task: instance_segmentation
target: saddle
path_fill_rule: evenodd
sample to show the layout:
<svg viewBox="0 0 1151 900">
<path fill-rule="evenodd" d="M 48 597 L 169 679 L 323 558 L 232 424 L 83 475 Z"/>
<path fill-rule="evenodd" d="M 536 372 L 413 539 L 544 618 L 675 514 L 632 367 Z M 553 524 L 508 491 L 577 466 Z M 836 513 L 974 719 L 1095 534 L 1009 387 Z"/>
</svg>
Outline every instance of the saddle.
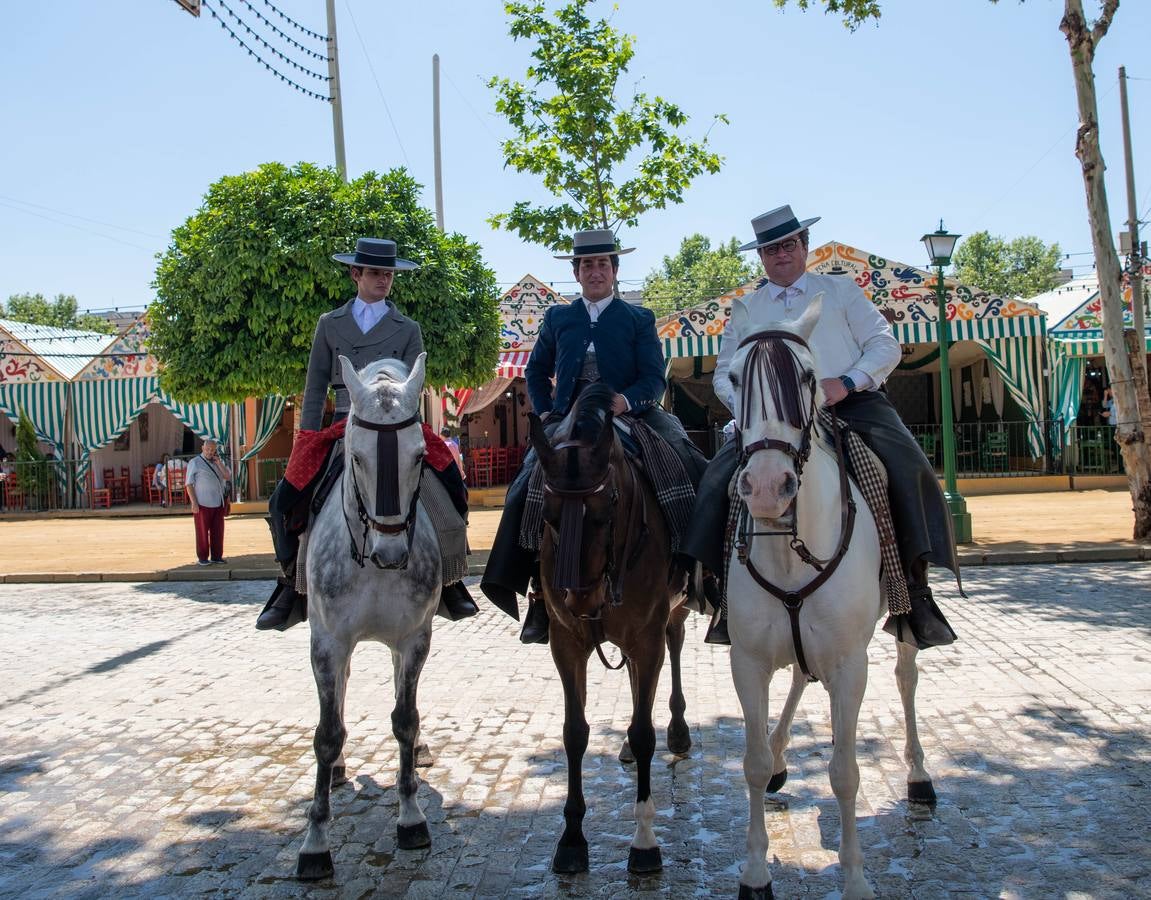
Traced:
<svg viewBox="0 0 1151 900">
<path fill-rule="evenodd" d="M 662 437 L 641 420 L 615 418 L 614 423 L 626 456 L 635 463 L 637 468 L 654 492 L 670 532 L 673 552 L 678 550 L 681 539 L 687 531 L 695 498 L 695 489 L 678 455 Z M 520 530 L 519 541 L 524 550 L 539 551 L 543 531 L 543 470 L 537 465 L 531 473 Z"/>
<path fill-rule="evenodd" d="M 882 565 L 880 574 L 890 615 L 899 615 L 911 612 L 907 584 L 900 559 L 888 494 L 888 478 L 886 470 L 879 458 L 847 424 L 835 417 L 829 409 L 824 408 L 817 411 L 820 438 L 832 453 L 836 452 L 832 429 L 839 429 L 842 438 L 848 476 L 859 490 L 872 513 L 879 534 Z M 742 503 L 737 491 L 737 480 L 741 471 L 737 468 L 728 487 L 729 512 L 724 541 L 724 569 L 726 573 L 735 546 Z M 723 579 L 721 603 L 725 611 L 727 604 L 727 580 Z"/>
</svg>

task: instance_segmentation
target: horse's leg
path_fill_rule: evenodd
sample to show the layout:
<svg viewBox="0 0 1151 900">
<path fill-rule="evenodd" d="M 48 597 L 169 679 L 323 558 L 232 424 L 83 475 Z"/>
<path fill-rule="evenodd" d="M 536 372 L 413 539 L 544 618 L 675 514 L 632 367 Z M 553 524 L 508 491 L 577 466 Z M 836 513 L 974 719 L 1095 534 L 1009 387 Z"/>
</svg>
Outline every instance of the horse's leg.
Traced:
<svg viewBox="0 0 1151 900">
<path fill-rule="evenodd" d="M 391 716 L 394 735 L 399 744 L 400 768 L 398 786 L 400 805 L 397 827 L 397 844 L 400 850 L 416 849 L 430 846 L 431 840 L 425 816 L 417 797 L 418 779 L 415 773 L 416 740 L 419 734 L 419 714 L 417 706 L 417 691 L 419 678 L 430 649 L 431 626 L 426 627 L 409 636 L 392 649 L 393 662 L 396 675 L 396 703 Z"/>
<path fill-rule="evenodd" d="M 414 755 L 416 767 L 430 767 L 434 761 L 427 745 L 421 741 L 420 731 L 417 724 Z M 402 680 L 401 672 L 402 668 L 402 658 L 393 653 L 393 681 L 395 697 L 399 703 Z"/>
<path fill-rule="evenodd" d="M 314 737 L 314 750 L 317 762 L 314 796 L 307 813 L 308 827 L 297 861 L 297 878 L 304 880 L 317 880 L 333 875 L 333 868 L 328 835 L 331 817 L 330 796 L 334 764 L 339 757 L 346 737 L 343 706 L 351 647 L 334 641 L 330 636 L 320 636 L 313 632 L 311 643 L 311 662 L 319 696 L 320 718 Z"/>
<path fill-rule="evenodd" d="M 767 736 L 769 666 L 744 647 L 733 643 L 730 660 L 733 679 L 745 721 L 744 775 L 748 786 L 749 806 L 749 820 L 747 836 L 747 857 L 740 880 L 739 897 L 743 900 L 765 900 L 772 897 L 771 877 L 767 862 L 768 838 L 765 822 L 765 794 L 773 767 L 773 759 Z"/>
<path fill-rule="evenodd" d="M 554 661 L 563 686 L 565 705 L 563 736 L 568 768 L 568 792 L 564 808 L 565 826 L 554 855 L 552 867 L 555 873 L 577 873 L 589 871 L 588 845 L 582 830 L 582 824 L 586 811 L 582 782 L 582 762 L 588 744 L 589 730 L 585 712 L 588 651 L 566 629 L 552 628 L 550 644 Z"/>
<path fill-rule="evenodd" d="M 790 740 L 790 733 L 795 713 L 808 681 L 798 664 L 792 664 L 792 684 L 778 720 L 769 735 L 769 745 L 771 749 L 775 768 L 767 785 L 767 793 L 777 793 L 787 781 L 787 772 L 785 752 Z"/>
<path fill-rule="evenodd" d="M 685 621 L 689 611 L 686 606 L 682 605 L 672 611 L 666 630 L 666 642 L 671 664 L 672 683 L 669 706 L 672 715 L 667 732 L 667 747 L 673 754 L 686 755 L 690 750 L 691 744 L 690 730 L 685 718 L 686 703 L 682 688 L 681 663 L 681 654 L 685 637 Z"/>
<path fill-rule="evenodd" d="M 918 678 L 918 670 L 916 660 L 918 649 L 902 641 L 897 641 L 897 658 L 895 672 L 903 706 L 906 738 L 904 756 L 908 769 L 908 799 L 914 802 L 935 804 L 937 800 L 930 775 L 924 768 L 924 753 L 919 739 L 915 701 Z"/>
<path fill-rule="evenodd" d="M 662 867 L 661 851 L 654 833 L 655 805 L 651 795 L 651 765 L 655 750 L 655 731 L 652 716 L 656 692 L 664 655 L 664 635 L 658 635 L 638 646 L 633 652 L 629 669 L 633 698 L 633 714 L 628 730 L 628 741 L 636 759 L 637 793 L 635 807 L 636 830 L 629 852 L 628 871 L 635 874 L 645 874 L 660 871 Z"/>
<path fill-rule="evenodd" d="M 332 788 L 348 783 L 349 780 L 346 773 L 345 747 L 341 745 L 341 750 L 332 770 Z M 351 673 L 351 658 L 349 654 L 339 704 L 341 709 L 345 709 L 345 700 L 347 687 Z"/>
<path fill-rule="evenodd" d="M 831 700 L 833 746 L 829 769 L 831 785 L 839 805 L 841 821 L 841 842 L 839 857 L 845 880 L 843 895 L 844 900 L 856 900 L 875 896 L 865 877 L 856 821 L 856 805 L 859 782 L 859 771 L 856 756 L 856 735 L 859 713 L 867 681 L 867 656 L 865 647 L 860 647 L 845 658 L 828 679 L 828 689 Z"/>
</svg>

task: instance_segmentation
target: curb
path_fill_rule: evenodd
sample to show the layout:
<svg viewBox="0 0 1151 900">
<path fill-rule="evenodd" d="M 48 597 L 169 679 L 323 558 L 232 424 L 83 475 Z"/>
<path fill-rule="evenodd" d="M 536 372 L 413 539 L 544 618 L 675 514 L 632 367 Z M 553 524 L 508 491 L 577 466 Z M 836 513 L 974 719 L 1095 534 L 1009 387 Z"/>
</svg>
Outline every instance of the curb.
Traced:
<svg viewBox="0 0 1151 900">
<path fill-rule="evenodd" d="M 79 573 L 73 572 L 0 575 L 0 584 L 164 582 L 227 581 L 274 581 L 280 574 L 277 569 L 238 568 L 210 569 L 195 568 L 147 572 L 119 573 Z M 1151 545 L 1109 546 L 1063 550 L 960 552 L 958 556 L 960 567 L 1059 564 L 1082 564 L 1108 562 L 1151 561 Z M 482 576 L 490 552 L 484 549 L 470 555 L 468 576 Z"/>
</svg>

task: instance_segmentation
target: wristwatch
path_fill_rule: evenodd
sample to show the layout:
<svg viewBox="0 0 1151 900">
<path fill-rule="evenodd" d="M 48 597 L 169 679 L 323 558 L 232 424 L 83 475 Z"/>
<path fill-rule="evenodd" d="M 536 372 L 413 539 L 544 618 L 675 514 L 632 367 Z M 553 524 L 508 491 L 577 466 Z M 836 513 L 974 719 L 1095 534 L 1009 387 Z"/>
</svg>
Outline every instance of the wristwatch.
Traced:
<svg viewBox="0 0 1151 900">
<path fill-rule="evenodd" d="M 853 380 L 847 375 L 842 375 L 838 377 L 844 387 L 849 394 L 855 391 L 856 386 Z"/>
</svg>

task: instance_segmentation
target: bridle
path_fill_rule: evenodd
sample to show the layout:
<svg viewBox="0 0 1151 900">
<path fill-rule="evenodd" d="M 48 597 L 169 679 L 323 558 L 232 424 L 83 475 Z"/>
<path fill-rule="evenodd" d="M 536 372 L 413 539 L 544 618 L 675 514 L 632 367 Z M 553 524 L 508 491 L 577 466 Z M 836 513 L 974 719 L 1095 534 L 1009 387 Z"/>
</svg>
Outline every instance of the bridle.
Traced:
<svg viewBox="0 0 1151 900">
<path fill-rule="evenodd" d="M 841 515 L 840 541 L 835 553 L 826 559 L 817 558 L 798 535 L 798 517 L 795 501 L 790 529 L 782 531 L 756 531 L 752 529 L 746 503 L 740 508 L 734 546 L 739 560 L 759 586 L 782 602 L 789 615 L 797 660 L 803 673 L 813 679 L 803 651 L 798 618 L 804 601 L 830 579 L 846 554 L 853 531 L 857 508 L 851 493 L 841 431 L 838 426 L 832 426 L 840 485 Z M 805 372 L 802 385 L 810 392 L 810 401 L 800 423 L 801 437 L 800 446 L 776 439 L 762 439 L 743 446 L 741 432 L 751 426 L 752 385 L 756 380 L 749 376 L 754 367 L 789 362 L 798 368 L 798 360 L 788 343 L 797 344 L 810 352 L 810 348 L 804 339 L 788 331 L 770 329 L 751 334 L 740 342 L 738 349 L 750 344 L 756 345 L 748 355 L 745 365 L 745 377 L 741 386 L 740 421 L 735 434 L 739 449 L 738 479 L 754 453 L 764 450 L 776 450 L 787 454 L 793 461 L 799 490 L 802 485 L 802 469 L 810 456 L 816 409 L 815 375 Z M 768 580 L 756 567 L 750 557 L 751 540 L 757 536 L 781 536 L 789 538 L 789 546 L 802 561 L 816 570 L 817 576 L 804 587 L 794 591 L 782 588 Z M 782 405 L 786 400 L 775 396 L 776 411 L 782 415 Z M 790 357 L 784 358 L 778 349 L 781 343 Z"/>
<path fill-rule="evenodd" d="M 637 563 L 648 535 L 647 506 L 632 465 L 623 464 L 629 475 L 632 500 L 630 505 L 628 526 L 622 550 L 624 562 L 622 569 L 617 565 L 615 531 L 616 511 L 620 496 L 614 463 L 610 461 L 603 475 L 596 483 L 584 488 L 564 489 L 556 487 L 544 475 L 543 492 L 561 500 L 561 514 L 557 538 L 556 564 L 551 581 L 554 589 L 589 594 L 601 581 L 605 582 L 609 607 L 618 608 L 623 604 L 622 594 L 627 572 Z M 605 566 L 600 576 L 585 585 L 580 583 L 582 550 L 583 522 L 587 500 L 609 491 L 609 513 L 607 521 L 607 545 Z M 620 669 L 627 660 L 625 655 L 618 665 L 611 665 L 601 649 L 604 638 L 601 613 L 587 620 L 601 661 L 609 669 Z M 590 444 L 572 440 L 555 445 L 554 450 L 589 449 Z M 634 528 L 637 510 L 640 518 L 638 529 Z"/>
<path fill-rule="evenodd" d="M 398 481 L 399 477 L 398 432 L 420 422 L 418 412 L 398 423 L 377 423 L 366 421 L 353 414 L 350 418 L 350 424 L 377 432 L 377 484 L 375 508 L 377 516 L 394 516 L 399 514 Z M 348 462 L 357 509 L 357 518 L 363 527 L 359 547 L 345 508 L 343 513 L 351 544 L 351 557 L 362 569 L 365 564 L 369 531 L 390 535 L 406 533 L 409 559 L 415 532 L 414 526 L 420 492 L 419 482 L 412 495 L 406 517 L 399 523 L 382 523 L 369 514 L 364 502 L 353 463 Z M 406 563 L 398 568 L 406 568 Z"/>
</svg>

